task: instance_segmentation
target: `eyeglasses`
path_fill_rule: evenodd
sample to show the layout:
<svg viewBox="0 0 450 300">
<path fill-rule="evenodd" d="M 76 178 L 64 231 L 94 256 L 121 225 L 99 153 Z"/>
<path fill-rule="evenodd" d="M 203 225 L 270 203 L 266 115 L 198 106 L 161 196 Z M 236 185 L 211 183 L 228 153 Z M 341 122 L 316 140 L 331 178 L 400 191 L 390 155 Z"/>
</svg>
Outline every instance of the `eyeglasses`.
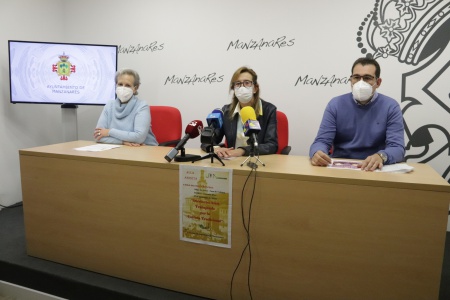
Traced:
<svg viewBox="0 0 450 300">
<path fill-rule="evenodd" d="M 351 75 L 350 77 L 352 81 L 353 82 L 357 82 L 361 80 L 362 79 L 364 80 L 362 81 L 369 82 L 373 82 L 374 79 L 376 79 L 376 77 L 369 75 L 362 75 L 364 76 L 358 75 Z"/>
<path fill-rule="evenodd" d="M 233 83 L 234 88 L 239 88 L 243 85 L 245 87 L 249 88 L 253 86 L 253 82 L 248 80 L 245 80 L 241 82 L 239 81 L 237 81 Z"/>
</svg>

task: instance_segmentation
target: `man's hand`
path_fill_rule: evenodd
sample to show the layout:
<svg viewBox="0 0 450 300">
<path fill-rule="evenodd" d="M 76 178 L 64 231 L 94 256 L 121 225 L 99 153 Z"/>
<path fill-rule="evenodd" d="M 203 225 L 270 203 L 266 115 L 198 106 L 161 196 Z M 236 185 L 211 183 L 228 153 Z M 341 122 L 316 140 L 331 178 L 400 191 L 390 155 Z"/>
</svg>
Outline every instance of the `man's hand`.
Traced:
<svg viewBox="0 0 450 300">
<path fill-rule="evenodd" d="M 383 160 L 378 154 L 374 154 L 372 155 L 367 157 L 361 164 L 361 170 L 366 171 L 373 171 L 377 169 L 377 168 L 380 169 L 383 167 Z"/>
<path fill-rule="evenodd" d="M 326 166 L 330 164 L 331 164 L 332 161 L 330 157 L 322 151 L 320 150 L 318 150 L 311 159 L 311 164 L 314 166 Z"/>
</svg>

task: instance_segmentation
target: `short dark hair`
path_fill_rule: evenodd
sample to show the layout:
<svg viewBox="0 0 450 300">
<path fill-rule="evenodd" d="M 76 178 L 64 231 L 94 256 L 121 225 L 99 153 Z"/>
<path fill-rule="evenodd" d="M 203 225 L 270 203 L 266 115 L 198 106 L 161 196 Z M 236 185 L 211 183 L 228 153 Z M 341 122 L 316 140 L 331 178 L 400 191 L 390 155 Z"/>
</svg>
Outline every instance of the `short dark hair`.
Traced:
<svg viewBox="0 0 450 300">
<path fill-rule="evenodd" d="M 380 66 L 376 60 L 372 58 L 364 57 L 358 59 L 353 63 L 351 71 L 352 75 L 353 73 L 354 68 L 357 64 L 361 64 L 362 66 L 369 65 L 374 65 L 376 68 L 375 74 L 376 78 L 380 78 L 380 75 L 381 71 Z"/>
</svg>

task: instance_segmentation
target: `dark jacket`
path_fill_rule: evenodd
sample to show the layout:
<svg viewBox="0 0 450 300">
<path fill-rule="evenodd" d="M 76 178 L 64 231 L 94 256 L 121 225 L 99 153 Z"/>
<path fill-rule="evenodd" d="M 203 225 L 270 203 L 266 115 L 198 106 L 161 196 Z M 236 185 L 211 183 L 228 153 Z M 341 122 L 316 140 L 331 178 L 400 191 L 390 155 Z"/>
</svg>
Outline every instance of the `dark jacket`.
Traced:
<svg viewBox="0 0 450 300">
<path fill-rule="evenodd" d="M 257 136 L 259 147 L 259 155 L 275 154 L 278 148 L 277 124 L 276 113 L 276 106 L 261 99 L 263 115 L 257 115 L 257 121 L 259 122 L 261 129 Z M 227 144 L 228 147 L 235 147 L 237 128 L 237 121 L 240 115 L 236 113 L 232 119 L 230 119 L 229 114 L 231 108 L 231 104 L 227 105 L 223 106 L 223 125 L 221 129 L 216 131 L 216 135 L 214 139 L 215 144 L 219 144 L 225 135 Z M 251 146 L 240 147 L 245 150 L 245 155 L 249 155 L 250 153 Z"/>
</svg>

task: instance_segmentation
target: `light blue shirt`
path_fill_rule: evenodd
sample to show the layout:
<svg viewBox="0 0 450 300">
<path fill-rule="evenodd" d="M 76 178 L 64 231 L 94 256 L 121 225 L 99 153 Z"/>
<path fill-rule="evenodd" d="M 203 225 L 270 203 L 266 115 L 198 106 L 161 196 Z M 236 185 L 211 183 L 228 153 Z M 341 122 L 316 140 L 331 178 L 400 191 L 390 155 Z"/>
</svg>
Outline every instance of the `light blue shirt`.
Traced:
<svg viewBox="0 0 450 300">
<path fill-rule="evenodd" d="M 158 145 L 155 137 L 151 129 L 151 119 L 149 106 L 144 101 L 140 100 L 134 95 L 127 103 L 121 103 L 119 99 L 116 99 L 107 103 L 104 108 L 101 114 L 96 127 L 110 129 L 108 137 L 101 138 L 98 142 L 112 144 L 121 144 L 124 142 L 129 142 L 150 145 Z"/>
</svg>

